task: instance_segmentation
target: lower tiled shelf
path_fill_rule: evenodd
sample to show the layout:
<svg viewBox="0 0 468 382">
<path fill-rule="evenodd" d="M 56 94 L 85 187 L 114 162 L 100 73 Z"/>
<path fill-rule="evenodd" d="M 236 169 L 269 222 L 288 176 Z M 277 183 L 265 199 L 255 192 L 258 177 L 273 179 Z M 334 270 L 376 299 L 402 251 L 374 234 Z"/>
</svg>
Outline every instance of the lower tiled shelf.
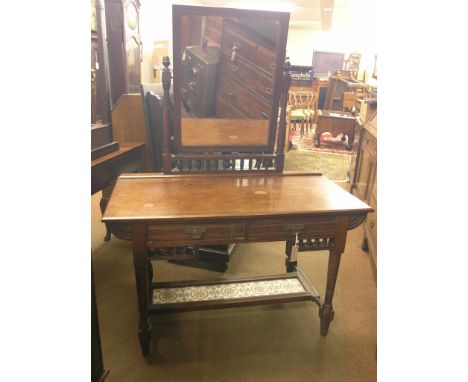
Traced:
<svg viewBox="0 0 468 382">
<path fill-rule="evenodd" d="M 281 303 L 309 300 L 316 302 L 320 307 L 320 298 L 316 289 L 312 286 L 307 278 L 301 271 L 277 275 L 231 279 L 154 283 L 152 291 L 152 303 L 149 310 L 153 312 L 164 311 L 179 311 L 234 307 L 234 306 Z"/>
</svg>

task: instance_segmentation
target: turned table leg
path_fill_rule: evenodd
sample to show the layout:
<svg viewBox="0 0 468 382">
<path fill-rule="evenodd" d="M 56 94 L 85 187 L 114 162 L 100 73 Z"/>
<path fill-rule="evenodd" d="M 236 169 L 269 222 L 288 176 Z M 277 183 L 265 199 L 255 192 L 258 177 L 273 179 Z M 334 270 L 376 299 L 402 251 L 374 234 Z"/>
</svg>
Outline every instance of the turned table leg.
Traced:
<svg viewBox="0 0 468 382">
<path fill-rule="evenodd" d="M 288 240 L 287 242 L 286 240 L 286 246 L 285 250 L 286 258 L 285 260 L 286 270 L 287 273 L 295 272 L 297 269 L 297 260 L 295 261 L 291 261 L 291 257 L 293 245 L 294 245 L 294 241 L 292 241 Z"/>
<path fill-rule="evenodd" d="M 146 245 L 146 226 L 143 224 L 134 224 L 132 228 L 133 242 L 133 253 L 137 292 L 139 312 L 140 319 L 138 331 L 141 350 L 144 357 L 148 356 L 150 352 L 151 336 L 151 325 L 149 320 L 148 309 L 151 295 L 149 292 L 149 276 L 152 272 L 151 266 L 148 260 L 148 255 Z"/>
<path fill-rule="evenodd" d="M 334 312 L 332 303 L 337 279 L 341 256 L 344 251 L 348 227 L 348 217 L 343 217 L 338 221 L 337 232 L 333 249 L 329 249 L 329 256 L 325 297 L 324 301 L 319 310 L 319 316 L 321 321 L 320 332 L 322 336 L 326 336 L 331 322 L 334 318 Z"/>
</svg>

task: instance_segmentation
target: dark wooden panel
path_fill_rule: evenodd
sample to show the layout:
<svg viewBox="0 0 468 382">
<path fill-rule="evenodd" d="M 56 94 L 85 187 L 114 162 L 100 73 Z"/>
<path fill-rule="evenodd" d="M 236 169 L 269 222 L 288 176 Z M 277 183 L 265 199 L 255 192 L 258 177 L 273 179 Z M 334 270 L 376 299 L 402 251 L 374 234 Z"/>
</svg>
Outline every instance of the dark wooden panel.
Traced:
<svg viewBox="0 0 468 382">
<path fill-rule="evenodd" d="M 143 108 L 143 105 L 140 94 L 124 94 L 112 110 L 113 130 L 113 137 L 120 145 L 145 142 L 145 145 L 142 149 L 142 172 L 148 172 L 153 171 L 154 165 L 151 153 L 149 149 L 149 143 L 151 139 L 145 126 L 145 120 Z"/>
<path fill-rule="evenodd" d="M 103 189 L 116 180 L 121 173 L 134 172 L 140 168 L 141 162 L 141 148 L 143 147 L 143 143 L 136 143 L 129 145 L 121 145 L 119 150 L 111 153 L 92 161 L 91 164 L 91 195 Z"/>
</svg>

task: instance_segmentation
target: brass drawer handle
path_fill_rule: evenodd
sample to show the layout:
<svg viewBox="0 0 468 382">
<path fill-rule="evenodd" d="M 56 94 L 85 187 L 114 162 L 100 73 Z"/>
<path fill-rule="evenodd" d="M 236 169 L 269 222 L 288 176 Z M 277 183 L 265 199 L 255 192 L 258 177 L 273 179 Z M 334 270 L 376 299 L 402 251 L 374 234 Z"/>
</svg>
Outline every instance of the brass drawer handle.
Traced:
<svg viewBox="0 0 468 382">
<path fill-rule="evenodd" d="M 231 70 L 236 73 L 238 72 L 239 68 L 235 65 L 231 65 Z"/>
<path fill-rule="evenodd" d="M 268 87 L 267 88 L 266 86 L 265 91 L 268 95 L 271 95 L 272 93 L 272 89 Z"/>
<path fill-rule="evenodd" d="M 289 231 L 295 234 L 298 233 L 302 232 L 304 228 L 304 224 L 286 224 L 285 226 L 285 230 Z"/>
<path fill-rule="evenodd" d="M 270 68 L 273 70 L 275 70 L 275 65 L 273 62 L 271 65 L 270 63 Z"/>
<path fill-rule="evenodd" d="M 236 95 L 231 89 L 228 94 L 230 99 L 231 99 L 231 100 L 235 98 Z"/>
<path fill-rule="evenodd" d="M 206 227 L 198 226 L 190 226 L 184 228 L 184 233 L 185 233 L 190 235 L 192 239 L 201 239 L 206 232 L 207 232 Z"/>
<path fill-rule="evenodd" d="M 265 118 L 265 119 L 269 119 L 269 117 L 267 113 L 263 112 L 261 112 L 261 116 Z"/>
</svg>

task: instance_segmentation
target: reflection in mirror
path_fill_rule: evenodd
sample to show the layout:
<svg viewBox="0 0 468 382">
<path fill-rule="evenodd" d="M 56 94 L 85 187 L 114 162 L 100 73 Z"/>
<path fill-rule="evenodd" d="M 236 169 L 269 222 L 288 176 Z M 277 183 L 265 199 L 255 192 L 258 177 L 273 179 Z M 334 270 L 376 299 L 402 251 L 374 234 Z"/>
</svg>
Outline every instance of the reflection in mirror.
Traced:
<svg viewBox="0 0 468 382">
<path fill-rule="evenodd" d="M 180 39 L 182 70 L 181 89 L 181 140 L 183 146 L 268 146 L 270 119 L 272 115 L 272 108 L 275 85 L 277 54 L 280 35 L 280 24 L 278 20 L 269 19 L 238 18 L 214 16 L 182 15 L 180 22 L 181 31 Z"/>
</svg>

